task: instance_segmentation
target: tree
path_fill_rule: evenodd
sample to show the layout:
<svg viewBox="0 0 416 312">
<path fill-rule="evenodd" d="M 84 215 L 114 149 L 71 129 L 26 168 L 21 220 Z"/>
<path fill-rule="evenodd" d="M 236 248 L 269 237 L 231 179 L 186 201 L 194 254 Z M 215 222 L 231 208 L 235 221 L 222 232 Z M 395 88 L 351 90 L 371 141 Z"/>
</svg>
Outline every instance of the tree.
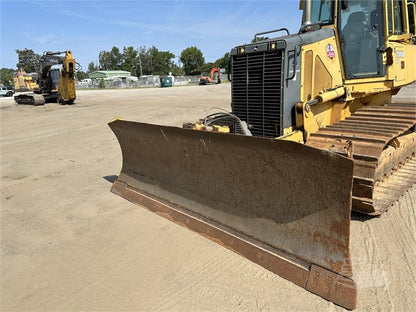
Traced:
<svg viewBox="0 0 416 312">
<path fill-rule="evenodd" d="M 103 78 L 100 78 L 98 86 L 98 88 L 102 89 L 105 88 L 105 83 Z"/>
<path fill-rule="evenodd" d="M 164 75 L 174 71 L 179 72 L 172 59 L 176 58 L 174 54 L 168 51 L 159 51 L 156 47 L 152 46 L 151 48 L 140 47 L 138 52 L 139 60 L 139 65 L 141 68 L 141 74 L 148 75 L 153 75 L 151 74 L 160 75 Z"/>
<path fill-rule="evenodd" d="M 216 67 L 225 68 L 228 72 L 228 64 L 229 52 L 226 52 L 223 57 L 219 59 L 217 59 L 214 63 Z"/>
<path fill-rule="evenodd" d="M 168 51 L 160 51 L 155 47 L 154 46 L 150 49 L 150 53 L 153 65 L 153 74 L 159 75 L 163 75 L 168 74 L 171 70 L 173 63 L 172 59 L 176 56 L 175 55 Z"/>
<path fill-rule="evenodd" d="M 129 47 L 123 47 L 122 62 L 122 69 L 126 71 L 128 71 L 134 76 L 138 76 L 139 68 L 139 66 L 138 51 L 131 46 Z"/>
<path fill-rule="evenodd" d="M 99 66 L 101 70 L 121 70 L 122 68 L 122 55 L 117 47 L 113 47 L 111 51 L 101 51 L 99 54 Z"/>
<path fill-rule="evenodd" d="M 170 72 L 175 76 L 179 76 L 183 75 L 183 71 L 182 70 L 177 64 L 173 63 L 172 64 L 170 68 Z"/>
<path fill-rule="evenodd" d="M 205 63 L 196 69 L 197 73 L 201 73 L 203 72 L 210 73 L 210 72 L 213 67 L 217 67 L 211 62 L 207 62 L 209 63 Z"/>
<path fill-rule="evenodd" d="M 99 69 L 104 70 L 122 70 L 129 71 L 133 76 L 148 75 L 164 75 L 171 72 L 175 75 L 181 74 L 181 70 L 174 62 L 175 55 L 169 51 L 160 51 L 154 46 L 147 48 L 143 46 L 135 49 L 131 46 L 127 47 L 123 47 L 123 52 L 121 53 L 117 47 L 113 47 L 111 51 L 101 51 L 99 54 Z M 98 69 L 93 62 L 90 62 L 88 68 L 88 74 Z"/>
<path fill-rule="evenodd" d="M 199 69 L 205 62 L 205 60 L 202 53 L 198 48 L 194 47 L 189 47 L 187 48 L 181 52 L 180 61 L 181 61 L 183 65 L 183 69 L 186 75 L 199 74 Z"/>
<path fill-rule="evenodd" d="M 88 69 L 87 73 L 91 73 L 98 70 L 99 69 L 97 65 L 93 62 L 90 62 L 88 65 Z"/>
<path fill-rule="evenodd" d="M 149 49 L 145 49 L 147 48 L 143 46 L 144 47 L 139 47 L 138 51 L 138 55 L 140 70 L 140 75 L 148 75 L 152 74 L 153 66 L 150 54 Z"/>
<path fill-rule="evenodd" d="M 14 69 L 2 68 L 0 70 L 0 83 L 7 86 L 12 85 L 13 85 L 13 75 L 15 72 L 15 70 Z"/>
<path fill-rule="evenodd" d="M 88 74 L 82 71 L 76 71 L 75 76 L 77 80 L 82 80 L 88 78 Z"/>
<path fill-rule="evenodd" d="M 33 50 L 25 48 L 24 50 L 15 50 L 18 56 L 18 63 L 16 64 L 17 68 L 23 68 L 25 72 L 29 73 L 30 72 L 37 72 L 39 67 L 39 63 L 41 56 L 35 53 L 34 52 Z"/>
</svg>

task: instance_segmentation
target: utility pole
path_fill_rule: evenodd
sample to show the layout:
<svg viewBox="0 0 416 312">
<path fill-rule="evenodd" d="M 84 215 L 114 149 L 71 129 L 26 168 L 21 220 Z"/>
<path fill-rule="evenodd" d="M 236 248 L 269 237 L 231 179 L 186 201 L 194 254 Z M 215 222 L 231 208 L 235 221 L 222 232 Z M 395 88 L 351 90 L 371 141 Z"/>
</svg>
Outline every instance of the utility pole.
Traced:
<svg viewBox="0 0 416 312">
<path fill-rule="evenodd" d="M 140 51 L 139 50 L 138 56 L 139 60 L 140 72 L 140 76 L 144 75 L 143 74 L 142 71 L 142 67 L 140 55 Z"/>
</svg>

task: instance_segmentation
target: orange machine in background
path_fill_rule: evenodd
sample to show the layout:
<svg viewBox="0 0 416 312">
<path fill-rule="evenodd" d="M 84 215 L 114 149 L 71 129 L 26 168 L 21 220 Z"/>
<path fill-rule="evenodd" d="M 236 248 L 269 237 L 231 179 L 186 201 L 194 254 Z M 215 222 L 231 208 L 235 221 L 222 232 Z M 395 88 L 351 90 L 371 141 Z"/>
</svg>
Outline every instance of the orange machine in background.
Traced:
<svg viewBox="0 0 416 312">
<path fill-rule="evenodd" d="M 201 73 L 200 82 L 199 80 L 199 85 L 203 85 L 215 83 L 221 84 L 220 73 L 220 68 L 218 67 L 213 67 L 209 75 L 207 74 L 209 73 Z M 216 78 L 216 82 L 215 80 Z"/>
</svg>

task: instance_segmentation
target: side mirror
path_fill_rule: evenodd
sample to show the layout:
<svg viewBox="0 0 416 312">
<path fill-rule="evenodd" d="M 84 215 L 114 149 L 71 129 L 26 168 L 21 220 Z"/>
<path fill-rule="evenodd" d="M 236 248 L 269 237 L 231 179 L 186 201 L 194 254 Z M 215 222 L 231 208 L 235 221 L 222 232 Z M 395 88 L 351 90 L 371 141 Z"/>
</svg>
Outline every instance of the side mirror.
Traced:
<svg viewBox="0 0 416 312">
<path fill-rule="evenodd" d="M 348 0 L 342 0 L 341 3 L 341 9 L 344 10 L 348 9 Z"/>
<path fill-rule="evenodd" d="M 390 66 L 393 65 L 393 49 L 390 47 L 389 47 L 385 50 L 386 54 L 386 66 Z"/>
</svg>

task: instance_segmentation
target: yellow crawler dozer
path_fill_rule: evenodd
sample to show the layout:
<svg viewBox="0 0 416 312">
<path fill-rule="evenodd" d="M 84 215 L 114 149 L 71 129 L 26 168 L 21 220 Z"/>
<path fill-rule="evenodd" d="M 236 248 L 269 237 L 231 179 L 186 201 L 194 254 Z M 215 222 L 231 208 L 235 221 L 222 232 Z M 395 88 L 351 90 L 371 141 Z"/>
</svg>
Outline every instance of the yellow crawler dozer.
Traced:
<svg viewBox="0 0 416 312">
<path fill-rule="evenodd" d="M 215 113 L 182 128 L 153 125 L 117 119 L 109 124 L 120 144 L 123 157 L 122 170 L 112 188 L 113 192 L 197 232 L 229 248 L 300 286 L 347 309 L 355 309 L 357 294 L 349 248 L 351 209 L 370 215 L 380 215 L 406 190 L 415 183 L 416 101 L 392 102 L 392 98 L 401 87 L 416 81 L 414 33 L 415 1 L 384 0 L 352 1 L 324 1 L 306 0 L 299 3 L 304 16 L 299 33 L 291 35 L 285 28 L 256 34 L 252 43 L 239 45 L 231 50 L 228 73 L 232 86 L 232 111 Z M 283 36 L 266 38 L 274 31 L 287 32 Z"/>
</svg>

